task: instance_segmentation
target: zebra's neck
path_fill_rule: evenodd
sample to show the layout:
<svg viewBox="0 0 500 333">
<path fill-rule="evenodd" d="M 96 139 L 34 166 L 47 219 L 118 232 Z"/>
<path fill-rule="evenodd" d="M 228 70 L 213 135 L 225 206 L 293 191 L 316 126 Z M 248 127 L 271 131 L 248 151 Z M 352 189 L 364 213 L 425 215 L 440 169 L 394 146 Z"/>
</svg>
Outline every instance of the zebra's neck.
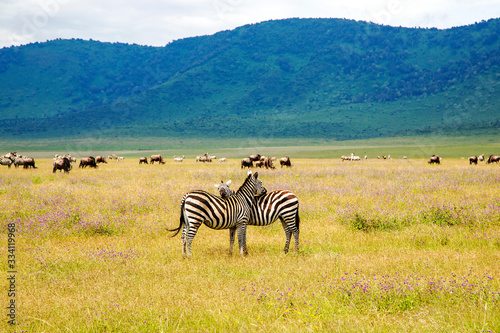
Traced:
<svg viewBox="0 0 500 333">
<path fill-rule="evenodd" d="M 252 175 L 249 175 L 246 179 L 245 181 L 237 191 L 232 197 L 237 197 L 244 198 L 250 205 L 253 201 L 253 199 L 256 185 L 252 178 Z"/>
</svg>

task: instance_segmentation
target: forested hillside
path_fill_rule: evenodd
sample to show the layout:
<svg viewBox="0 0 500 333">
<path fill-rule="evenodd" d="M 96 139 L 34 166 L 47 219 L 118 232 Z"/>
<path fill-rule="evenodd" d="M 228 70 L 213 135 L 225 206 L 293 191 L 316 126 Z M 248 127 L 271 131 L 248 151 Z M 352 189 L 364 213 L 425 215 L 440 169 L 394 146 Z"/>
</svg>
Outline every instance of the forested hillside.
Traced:
<svg viewBox="0 0 500 333">
<path fill-rule="evenodd" d="M 259 135 L 278 137 L 309 137 L 345 139 L 400 135 L 439 131 L 449 133 L 498 128 L 500 124 L 500 19 L 445 30 L 392 27 L 341 19 L 288 19 L 249 25 L 212 35 L 178 40 L 161 47 L 103 43 L 97 41 L 59 40 L 0 49 L 0 134 L 5 137 L 45 138 L 50 137 L 78 137 L 97 132 L 102 136 L 231 137 L 248 137 Z"/>
</svg>

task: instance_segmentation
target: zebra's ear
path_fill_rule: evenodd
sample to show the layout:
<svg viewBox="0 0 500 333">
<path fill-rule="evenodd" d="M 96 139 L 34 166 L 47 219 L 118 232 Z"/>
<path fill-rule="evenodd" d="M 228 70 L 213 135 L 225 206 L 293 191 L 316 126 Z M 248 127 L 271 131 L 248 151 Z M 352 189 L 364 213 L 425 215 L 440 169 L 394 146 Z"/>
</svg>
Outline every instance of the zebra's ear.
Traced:
<svg viewBox="0 0 500 333">
<path fill-rule="evenodd" d="M 220 186 L 220 185 L 221 184 L 214 184 L 214 188 L 215 186 L 218 190 Z"/>
<path fill-rule="evenodd" d="M 252 171 L 249 169 L 247 174 L 248 176 L 252 174 Z"/>
<path fill-rule="evenodd" d="M 229 187 L 231 183 L 231 180 L 228 180 L 226 183 L 227 186 Z"/>
<path fill-rule="evenodd" d="M 257 171 L 254 175 L 254 178 L 257 179 L 258 177 L 258 173 Z"/>
</svg>

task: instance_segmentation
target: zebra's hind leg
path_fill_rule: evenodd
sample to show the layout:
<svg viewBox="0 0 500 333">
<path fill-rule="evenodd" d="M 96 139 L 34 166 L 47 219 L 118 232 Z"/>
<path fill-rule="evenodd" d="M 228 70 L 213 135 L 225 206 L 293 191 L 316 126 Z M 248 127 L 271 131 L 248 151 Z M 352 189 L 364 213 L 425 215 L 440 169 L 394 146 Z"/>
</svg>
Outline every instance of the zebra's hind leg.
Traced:
<svg viewBox="0 0 500 333">
<path fill-rule="evenodd" d="M 191 247 L 191 245 L 195 236 L 200 225 L 201 224 L 196 224 L 192 223 L 194 224 L 190 224 L 186 234 L 186 236 L 184 240 L 185 244 L 184 245 L 183 250 L 187 258 L 190 259 L 192 254 Z"/>
<path fill-rule="evenodd" d="M 235 237 L 236 228 L 230 228 L 229 231 L 230 238 L 229 251 L 229 255 L 232 256 L 234 243 Z"/>
<path fill-rule="evenodd" d="M 288 226 L 285 220 L 280 216 L 280 218 L 283 228 L 285 232 L 286 237 L 286 241 L 284 249 L 284 253 L 287 254 L 289 250 L 290 241 L 291 241 L 292 232 Z"/>
<path fill-rule="evenodd" d="M 239 245 L 240 253 L 241 256 L 245 256 L 248 254 L 246 244 L 246 231 L 247 225 L 245 224 L 241 224 L 241 225 L 237 227 L 238 235 L 238 241 Z"/>
<path fill-rule="evenodd" d="M 184 226 L 183 231 L 181 237 L 182 250 L 182 254 L 183 258 L 186 258 L 187 256 L 187 251 L 186 253 L 187 248 L 186 235 L 186 229 Z"/>
<path fill-rule="evenodd" d="M 299 249 L 299 229 L 294 229 L 293 232 L 295 243 L 295 249 L 298 253 Z"/>
</svg>

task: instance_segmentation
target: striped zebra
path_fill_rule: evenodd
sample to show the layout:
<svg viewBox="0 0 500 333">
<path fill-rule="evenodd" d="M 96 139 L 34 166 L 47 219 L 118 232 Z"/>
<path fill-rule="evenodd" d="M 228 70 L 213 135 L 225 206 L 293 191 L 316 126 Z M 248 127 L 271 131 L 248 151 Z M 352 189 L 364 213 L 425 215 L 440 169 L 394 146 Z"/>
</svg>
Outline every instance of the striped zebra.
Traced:
<svg viewBox="0 0 500 333">
<path fill-rule="evenodd" d="M 267 193 L 266 189 L 262 186 L 262 193 L 254 199 L 258 200 L 252 207 L 251 217 L 248 225 L 265 226 L 272 224 L 279 218 L 281 222 L 286 235 L 286 240 L 284 252 L 288 253 L 292 233 L 295 240 L 295 249 L 299 251 L 299 226 L 300 222 L 299 213 L 299 201 L 295 194 L 287 190 L 277 190 Z M 221 180 L 221 184 L 215 184 L 222 198 L 230 198 L 235 192 L 229 188 L 231 181 L 225 183 Z M 230 229 L 230 248 L 232 248 L 234 241 L 234 231 Z"/>
<path fill-rule="evenodd" d="M 234 195 L 227 199 L 223 199 L 204 191 L 198 190 L 187 193 L 182 199 L 181 206 L 180 224 L 178 228 L 168 230 L 176 233 L 172 237 L 176 236 L 182 228 L 182 251 L 183 257 L 191 258 L 191 244 L 196 234 L 199 227 L 203 224 L 213 229 L 230 229 L 233 234 L 238 231 L 238 238 L 240 254 L 243 256 L 247 254 L 246 245 L 246 227 L 250 219 L 251 212 L 251 208 L 254 203 L 254 197 L 262 192 L 261 182 L 258 179 L 258 173 L 252 174 L 249 170 L 248 175 L 243 184 Z M 232 255 L 232 246 L 229 252 Z"/>
</svg>

